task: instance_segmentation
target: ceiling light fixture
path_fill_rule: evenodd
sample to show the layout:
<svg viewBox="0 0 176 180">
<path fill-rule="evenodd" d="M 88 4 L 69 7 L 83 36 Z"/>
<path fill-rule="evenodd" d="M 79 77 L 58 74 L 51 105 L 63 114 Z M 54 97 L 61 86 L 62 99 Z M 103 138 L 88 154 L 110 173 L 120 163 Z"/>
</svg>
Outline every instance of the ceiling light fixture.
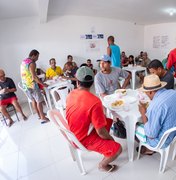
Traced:
<svg viewBox="0 0 176 180">
<path fill-rule="evenodd" d="M 176 10 L 174 9 L 169 9 L 168 12 L 170 16 L 173 16 L 176 12 Z"/>
</svg>

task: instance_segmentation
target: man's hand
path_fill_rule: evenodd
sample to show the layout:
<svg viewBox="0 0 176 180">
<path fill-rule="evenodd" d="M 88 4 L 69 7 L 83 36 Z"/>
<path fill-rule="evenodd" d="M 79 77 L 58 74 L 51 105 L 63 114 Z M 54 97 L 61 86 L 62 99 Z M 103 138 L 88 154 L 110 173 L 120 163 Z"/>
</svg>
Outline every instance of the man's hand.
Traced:
<svg viewBox="0 0 176 180">
<path fill-rule="evenodd" d="M 47 88 L 49 86 L 47 84 L 43 83 L 42 85 Z"/>
<path fill-rule="evenodd" d="M 138 105 L 139 109 L 139 112 L 142 114 L 140 115 L 144 115 L 146 112 L 146 107 L 144 103 L 143 105 L 140 101 L 139 103 L 141 104 Z"/>
<path fill-rule="evenodd" d="M 5 94 L 5 90 L 6 92 L 5 88 L 0 90 L 0 94 Z"/>
</svg>

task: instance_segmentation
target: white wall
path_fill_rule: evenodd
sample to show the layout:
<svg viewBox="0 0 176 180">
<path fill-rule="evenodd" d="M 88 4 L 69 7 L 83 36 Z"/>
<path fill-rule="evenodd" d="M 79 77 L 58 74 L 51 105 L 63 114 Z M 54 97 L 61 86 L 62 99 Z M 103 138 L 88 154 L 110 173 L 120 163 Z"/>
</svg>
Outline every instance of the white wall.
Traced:
<svg viewBox="0 0 176 180">
<path fill-rule="evenodd" d="M 114 35 L 115 39 L 115 43 L 119 45 L 122 51 L 126 51 L 127 55 L 133 54 L 134 56 L 138 55 L 140 50 L 143 50 L 144 40 L 144 27 L 127 22 L 109 19 L 101 18 L 84 17 L 76 16 L 65 16 L 61 17 L 49 17 L 48 22 L 44 24 L 40 24 L 38 18 L 23 18 L 0 21 L 0 51 L 1 57 L 0 64 L 0 68 L 3 68 L 6 72 L 7 76 L 12 77 L 16 84 L 20 81 L 20 66 L 21 60 L 27 57 L 31 49 L 37 49 L 40 53 L 38 64 L 41 68 L 46 69 L 48 66 L 48 61 L 51 57 L 55 57 L 58 65 L 62 67 L 66 61 L 66 56 L 69 54 L 73 55 L 74 59 L 79 65 L 84 62 L 85 62 L 87 58 L 91 58 L 95 67 L 97 66 L 96 59 L 98 59 L 101 55 L 106 53 L 107 44 L 107 40 L 106 40 L 109 35 Z M 87 40 L 80 39 L 80 35 L 85 34 L 91 33 L 92 30 L 95 31 L 95 34 L 100 33 L 104 34 L 104 40 L 97 40 L 100 47 L 100 51 L 91 52 L 87 52 L 86 49 Z M 22 102 L 25 98 L 23 94 L 18 90 L 17 94 Z"/>
<path fill-rule="evenodd" d="M 167 56 L 171 49 L 172 49 L 176 47 L 176 23 L 167 23 L 163 24 L 158 24 L 145 26 L 144 31 L 144 49 L 148 52 L 149 56 L 149 58 L 154 59 L 156 58 L 160 60 L 165 59 L 163 58 L 167 57 Z M 157 48 L 153 48 L 153 38 L 154 36 L 158 36 L 160 42 L 159 43 L 160 46 Z M 162 39 L 163 36 L 168 37 L 168 42 L 167 44 L 163 46 Z"/>
</svg>

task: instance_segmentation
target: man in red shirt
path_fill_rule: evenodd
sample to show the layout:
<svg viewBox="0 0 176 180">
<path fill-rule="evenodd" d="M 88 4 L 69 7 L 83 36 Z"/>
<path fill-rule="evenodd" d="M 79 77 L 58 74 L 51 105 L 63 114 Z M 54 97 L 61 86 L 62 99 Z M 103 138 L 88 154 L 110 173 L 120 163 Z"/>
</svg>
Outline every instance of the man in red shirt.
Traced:
<svg viewBox="0 0 176 180">
<path fill-rule="evenodd" d="M 117 169 L 117 165 L 110 165 L 111 162 L 115 160 L 122 151 L 120 143 L 115 142 L 113 138 L 109 133 L 110 128 L 112 124 L 112 120 L 105 117 L 103 110 L 102 104 L 99 98 L 90 92 L 90 88 L 94 81 L 94 75 L 93 71 L 89 68 L 84 66 L 77 70 L 76 76 L 77 80 L 77 86 L 78 88 L 74 90 L 68 95 L 66 105 L 67 103 L 66 110 L 66 118 L 71 131 L 73 132 L 78 139 L 88 150 L 95 151 L 104 155 L 103 160 L 99 164 L 99 169 L 104 171 L 111 172 Z"/>
<path fill-rule="evenodd" d="M 176 70 L 176 48 L 170 51 L 167 63 L 167 68 L 169 71 L 172 67 L 173 65 L 175 70 Z M 176 77 L 176 73 L 174 73 L 174 77 Z"/>
</svg>

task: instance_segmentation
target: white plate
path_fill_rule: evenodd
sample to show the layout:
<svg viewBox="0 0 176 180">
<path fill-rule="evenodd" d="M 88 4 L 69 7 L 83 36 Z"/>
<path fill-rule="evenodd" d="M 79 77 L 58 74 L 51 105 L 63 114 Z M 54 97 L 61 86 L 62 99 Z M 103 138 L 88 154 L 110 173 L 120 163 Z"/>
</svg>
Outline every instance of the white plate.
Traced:
<svg viewBox="0 0 176 180">
<path fill-rule="evenodd" d="M 108 104 L 113 102 L 119 99 L 123 99 L 124 101 L 124 103 L 131 104 L 136 102 L 137 100 L 138 99 L 132 96 L 126 95 L 127 96 L 118 97 L 120 96 L 116 93 L 117 94 L 113 94 L 105 96 L 103 100 L 104 100 L 105 103 L 109 103 Z"/>
</svg>

